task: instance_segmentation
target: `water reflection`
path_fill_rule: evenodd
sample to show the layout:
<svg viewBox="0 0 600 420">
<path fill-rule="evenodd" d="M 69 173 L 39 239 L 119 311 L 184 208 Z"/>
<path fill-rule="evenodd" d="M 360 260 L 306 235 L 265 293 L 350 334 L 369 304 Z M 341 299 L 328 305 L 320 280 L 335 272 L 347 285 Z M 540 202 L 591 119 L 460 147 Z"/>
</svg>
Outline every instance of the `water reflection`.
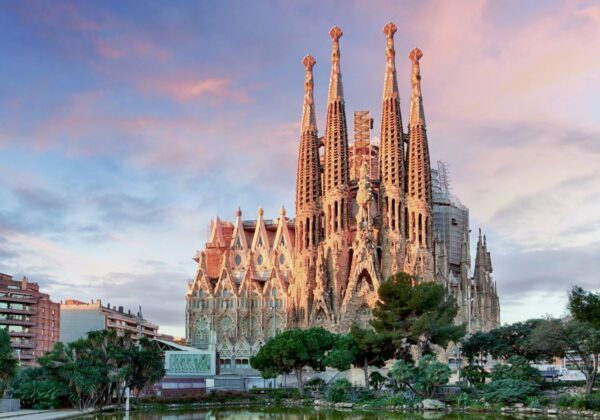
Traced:
<svg viewBox="0 0 600 420">
<path fill-rule="evenodd" d="M 506 420 L 523 418 L 523 416 L 518 417 L 496 414 L 472 413 L 474 414 L 460 413 L 392 413 L 372 411 L 340 410 L 326 410 L 307 408 L 253 408 L 229 409 L 208 409 L 192 411 L 170 411 L 146 413 L 133 412 L 129 415 L 121 414 L 107 414 L 86 416 L 79 419 L 93 420 L 207 420 L 339 420 L 345 419 L 358 420 L 421 420 L 425 419 L 460 420 L 474 420 L 478 419 L 485 420 Z M 527 418 L 545 418 L 546 416 L 533 416 Z"/>
</svg>

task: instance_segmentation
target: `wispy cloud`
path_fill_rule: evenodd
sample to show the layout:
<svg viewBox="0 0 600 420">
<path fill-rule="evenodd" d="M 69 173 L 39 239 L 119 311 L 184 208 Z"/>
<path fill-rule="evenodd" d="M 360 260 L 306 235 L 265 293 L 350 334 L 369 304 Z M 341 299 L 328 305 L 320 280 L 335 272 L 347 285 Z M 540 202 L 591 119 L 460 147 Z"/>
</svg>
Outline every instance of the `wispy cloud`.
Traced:
<svg viewBox="0 0 600 420">
<path fill-rule="evenodd" d="M 212 103 L 218 103 L 222 104 L 224 100 L 228 100 L 245 104 L 250 102 L 250 98 L 247 93 L 239 89 L 235 89 L 232 85 L 232 80 L 223 78 L 190 79 L 184 80 L 174 77 L 162 80 L 152 79 L 139 82 L 138 84 L 142 90 L 165 95 L 176 101 L 183 102 L 202 100 Z"/>
</svg>

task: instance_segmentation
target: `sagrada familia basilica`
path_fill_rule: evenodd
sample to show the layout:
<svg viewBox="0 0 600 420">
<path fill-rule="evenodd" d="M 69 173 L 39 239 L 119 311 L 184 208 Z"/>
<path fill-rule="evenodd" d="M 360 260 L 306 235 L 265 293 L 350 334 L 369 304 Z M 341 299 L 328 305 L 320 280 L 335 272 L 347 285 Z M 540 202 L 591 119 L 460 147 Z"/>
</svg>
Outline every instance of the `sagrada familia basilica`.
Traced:
<svg viewBox="0 0 600 420">
<path fill-rule="evenodd" d="M 288 328 L 318 326 L 337 332 L 347 332 L 354 322 L 366 326 L 378 297 L 378 286 L 390 275 L 402 271 L 414 276 L 416 282 L 435 281 L 447 286 L 456 297 L 460 309 L 457 322 L 468 322 L 476 330 L 488 330 L 499 325 L 500 308 L 495 283 L 491 278 L 492 264 L 485 240 L 479 235 L 473 277 L 470 273 L 470 256 L 467 226 L 460 247 L 460 264 L 452 269 L 448 261 L 446 245 L 434 232 L 430 159 L 421 87 L 420 60 L 423 54 L 417 47 L 410 52 L 412 89 L 408 125 L 405 133 L 401 115 L 395 59 L 394 36 L 396 25 L 388 22 L 383 31 L 387 39 L 380 138 L 378 147 L 359 136 L 349 145 L 340 61 L 341 28 L 333 27 L 329 33 L 333 43 L 324 137 L 318 135 L 313 89 L 313 70 L 316 60 L 308 54 L 302 61 L 305 67 L 305 91 L 301 123 L 297 173 L 295 218 L 290 218 L 282 206 L 278 219 L 266 219 L 260 207 L 256 219 L 245 220 L 239 208 L 233 221 L 213 220 L 209 241 L 195 258 L 198 265 L 196 278 L 187 289 L 186 334 L 192 345 L 202 348 L 215 340 L 220 357 L 245 364 L 268 338 Z"/>
</svg>

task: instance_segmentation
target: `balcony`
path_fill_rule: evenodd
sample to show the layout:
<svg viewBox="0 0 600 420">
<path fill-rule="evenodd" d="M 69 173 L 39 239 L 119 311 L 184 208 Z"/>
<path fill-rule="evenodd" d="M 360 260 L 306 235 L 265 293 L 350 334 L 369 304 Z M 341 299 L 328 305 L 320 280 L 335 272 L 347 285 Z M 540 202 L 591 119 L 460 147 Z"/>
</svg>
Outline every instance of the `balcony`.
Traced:
<svg viewBox="0 0 600 420">
<path fill-rule="evenodd" d="M 29 304 L 36 304 L 37 302 L 36 298 L 30 297 L 22 297 L 6 296 L 2 296 L 1 298 L 0 296 L 0 301 L 7 302 L 11 302 Z"/>
<path fill-rule="evenodd" d="M 11 342 L 12 347 L 15 349 L 32 349 L 36 347 L 36 345 L 34 342 L 30 341 L 23 341 L 21 342 Z"/>
<path fill-rule="evenodd" d="M 0 313 L 13 314 L 19 314 L 34 315 L 38 312 L 36 310 L 32 308 L 28 309 L 24 309 L 6 308 L 0 308 Z"/>
<path fill-rule="evenodd" d="M 31 326 L 35 326 L 35 321 L 31 320 L 22 320 L 8 319 L 4 319 L 0 318 L 0 325 L 10 325 Z"/>
<path fill-rule="evenodd" d="M 35 337 L 35 333 L 31 331 L 22 332 L 8 331 L 10 337 Z"/>
</svg>

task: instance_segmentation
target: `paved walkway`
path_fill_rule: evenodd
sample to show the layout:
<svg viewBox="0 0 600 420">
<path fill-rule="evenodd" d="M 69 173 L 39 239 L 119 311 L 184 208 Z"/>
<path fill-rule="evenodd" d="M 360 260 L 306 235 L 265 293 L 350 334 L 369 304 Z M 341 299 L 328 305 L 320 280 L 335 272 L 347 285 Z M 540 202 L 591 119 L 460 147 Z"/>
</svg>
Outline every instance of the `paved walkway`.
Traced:
<svg viewBox="0 0 600 420">
<path fill-rule="evenodd" d="M 74 409 L 52 410 L 40 410 L 22 409 L 24 410 L 10 412 L 0 413 L 0 419 L 36 420 L 46 420 L 76 417 L 88 413 L 86 412 L 81 412 Z"/>
</svg>

